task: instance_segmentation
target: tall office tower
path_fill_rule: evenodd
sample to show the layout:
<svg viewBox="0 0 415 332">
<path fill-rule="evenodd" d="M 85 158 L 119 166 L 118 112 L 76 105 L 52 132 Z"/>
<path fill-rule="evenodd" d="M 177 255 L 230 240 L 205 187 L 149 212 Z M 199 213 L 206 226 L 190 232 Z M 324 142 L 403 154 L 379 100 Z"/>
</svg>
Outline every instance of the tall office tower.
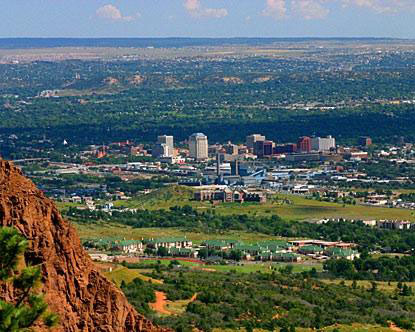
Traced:
<svg viewBox="0 0 415 332">
<path fill-rule="evenodd" d="M 152 156 L 156 158 L 165 157 L 173 157 L 174 153 L 174 147 L 173 136 L 168 136 L 164 135 L 162 136 L 158 136 L 158 138 L 157 142 L 153 148 L 152 151 Z"/>
<path fill-rule="evenodd" d="M 254 149 L 254 154 L 261 158 L 268 156 L 272 156 L 273 155 L 273 151 L 275 144 L 273 141 L 266 140 L 264 141 L 259 141 L 255 142 Z"/>
<path fill-rule="evenodd" d="M 263 146 L 263 155 L 266 156 L 272 156 L 273 154 L 273 150 L 275 146 L 275 143 L 273 141 L 265 140 Z"/>
<path fill-rule="evenodd" d="M 335 139 L 331 136 L 328 136 L 324 138 L 318 137 L 312 137 L 311 140 L 311 149 L 314 151 L 322 152 L 326 151 L 330 151 L 336 147 Z"/>
<path fill-rule="evenodd" d="M 158 136 L 157 144 L 166 144 L 171 152 L 171 156 L 173 155 L 174 147 L 174 140 L 173 136 L 161 135 L 163 136 Z"/>
<path fill-rule="evenodd" d="M 307 153 L 311 151 L 311 138 L 306 136 L 305 136 L 298 138 L 297 146 L 299 151 L 301 152 L 305 152 Z"/>
<path fill-rule="evenodd" d="M 251 135 L 246 137 L 246 144 L 249 149 L 253 150 L 257 141 L 265 141 L 266 137 L 259 134 L 253 134 Z"/>
<path fill-rule="evenodd" d="M 189 138 L 189 145 L 190 157 L 195 159 L 198 160 L 204 160 L 208 158 L 208 140 L 207 136 L 201 133 L 193 133 Z"/>
</svg>

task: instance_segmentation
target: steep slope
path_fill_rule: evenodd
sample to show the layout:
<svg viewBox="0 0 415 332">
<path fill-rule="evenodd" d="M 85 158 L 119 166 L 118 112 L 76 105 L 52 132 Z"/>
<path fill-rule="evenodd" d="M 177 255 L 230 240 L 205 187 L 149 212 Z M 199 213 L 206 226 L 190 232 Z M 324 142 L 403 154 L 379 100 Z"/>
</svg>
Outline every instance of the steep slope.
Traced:
<svg viewBox="0 0 415 332">
<path fill-rule="evenodd" d="M 148 320 L 136 312 L 128 302 L 120 290 L 97 271 L 89 257 L 82 247 L 75 230 L 67 221 L 63 220 L 53 202 L 49 199 L 11 163 L 0 160 L 0 226 L 15 226 L 30 242 L 29 249 L 25 257 L 26 263 L 40 266 L 43 276 L 43 291 L 52 311 L 58 313 L 61 323 L 57 331 L 108 332 L 153 331 L 163 331 Z M 4 290 L 0 287 L 0 298 L 13 299 L 13 289 Z"/>
</svg>

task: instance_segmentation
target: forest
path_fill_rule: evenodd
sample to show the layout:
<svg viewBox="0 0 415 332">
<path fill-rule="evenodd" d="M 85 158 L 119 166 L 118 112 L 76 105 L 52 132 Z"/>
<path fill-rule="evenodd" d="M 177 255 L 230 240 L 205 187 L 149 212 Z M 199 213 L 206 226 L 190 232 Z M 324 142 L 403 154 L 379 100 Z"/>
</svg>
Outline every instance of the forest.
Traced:
<svg viewBox="0 0 415 332">
<path fill-rule="evenodd" d="M 276 142 L 294 141 L 302 135 L 334 135 L 341 143 L 355 143 L 360 135 L 369 135 L 379 142 L 391 142 L 402 135 L 409 141 L 414 140 L 413 103 L 414 98 L 415 56 L 411 51 L 377 53 L 371 48 L 366 55 L 352 50 L 341 49 L 333 53 L 326 50 L 308 51 L 302 49 L 300 53 L 284 57 L 240 57 L 139 59 L 135 61 L 71 60 L 57 62 L 38 61 L 22 64 L 0 64 L 0 148 L 5 156 L 12 154 L 18 145 L 31 144 L 45 135 L 56 147 L 65 139 L 72 145 L 100 144 L 127 139 L 150 143 L 161 133 L 174 135 L 178 143 L 194 132 L 204 132 L 212 142 L 243 142 L 246 136 L 254 132 L 260 132 Z M 42 97 L 41 93 L 46 90 L 54 92 L 50 98 Z M 8 140 L 11 134 L 18 136 L 18 142 Z"/>
<path fill-rule="evenodd" d="M 415 256 L 387 256 L 375 257 L 366 255 L 362 255 L 360 258 L 350 261 L 344 259 L 336 260 L 330 260 L 324 263 L 324 267 L 328 272 L 333 274 L 336 277 L 341 277 L 353 280 L 367 280 L 390 281 L 415 281 Z"/>
<path fill-rule="evenodd" d="M 148 315 L 153 313 L 147 304 L 154 299 L 154 290 L 165 292 L 169 301 L 186 300 L 197 294 L 196 300 L 187 305 L 183 314 L 176 316 L 160 317 L 153 314 L 155 321 L 162 325 L 172 327 L 177 331 L 190 331 L 195 327 L 204 331 L 210 331 L 215 328 L 228 329 L 244 328 L 248 331 L 258 328 L 270 331 L 278 328 L 282 331 L 294 331 L 297 327 L 318 329 L 337 324 L 345 324 L 360 323 L 387 326 L 392 322 L 404 329 L 411 329 L 415 318 L 413 309 L 415 304 L 412 298 L 399 293 L 386 293 L 378 290 L 375 282 L 369 289 L 356 286 L 351 287 L 343 284 L 329 284 L 309 277 L 307 273 L 292 274 L 289 268 L 269 273 L 253 273 L 247 274 L 192 271 L 182 267 L 179 271 L 170 269 L 155 271 L 150 275 L 154 278 L 163 279 L 163 284 L 153 284 L 137 279 L 128 284 L 123 283 L 121 287 L 129 299 L 139 311 Z"/>
</svg>

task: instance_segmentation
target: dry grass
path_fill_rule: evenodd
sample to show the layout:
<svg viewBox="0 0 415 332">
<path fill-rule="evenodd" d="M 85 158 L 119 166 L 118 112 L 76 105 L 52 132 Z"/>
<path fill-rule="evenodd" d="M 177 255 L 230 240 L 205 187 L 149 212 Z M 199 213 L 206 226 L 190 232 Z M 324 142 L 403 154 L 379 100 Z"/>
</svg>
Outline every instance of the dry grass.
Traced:
<svg viewBox="0 0 415 332">
<path fill-rule="evenodd" d="M 328 218 L 363 219 L 363 220 L 378 219 L 398 219 L 415 221 L 415 214 L 410 210 L 406 209 L 388 208 L 358 205 L 345 205 L 334 203 L 316 201 L 299 196 L 280 194 L 276 195 L 273 200 L 269 200 L 266 204 L 248 203 L 239 204 L 237 203 L 231 203 L 214 206 L 208 202 L 199 202 L 191 200 L 195 189 L 177 186 L 173 186 L 155 191 L 148 195 L 139 197 L 128 202 L 117 202 L 118 205 L 123 205 L 130 207 L 152 210 L 161 209 L 168 209 L 173 206 L 180 206 L 189 205 L 196 209 L 201 210 L 214 209 L 217 214 L 226 215 L 245 214 L 255 216 L 266 216 L 277 215 L 289 220 L 304 220 Z M 282 203 L 284 199 L 291 203 Z"/>
<path fill-rule="evenodd" d="M 163 282 L 159 280 L 158 280 L 145 276 L 141 274 L 142 270 L 133 269 L 129 269 L 125 267 L 119 266 L 112 271 L 110 272 L 104 272 L 104 274 L 107 278 L 115 283 L 118 287 L 120 286 L 122 281 L 129 283 L 133 281 L 133 280 L 137 278 L 154 283 L 158 283 L 159 284 Z"/>
</svg>

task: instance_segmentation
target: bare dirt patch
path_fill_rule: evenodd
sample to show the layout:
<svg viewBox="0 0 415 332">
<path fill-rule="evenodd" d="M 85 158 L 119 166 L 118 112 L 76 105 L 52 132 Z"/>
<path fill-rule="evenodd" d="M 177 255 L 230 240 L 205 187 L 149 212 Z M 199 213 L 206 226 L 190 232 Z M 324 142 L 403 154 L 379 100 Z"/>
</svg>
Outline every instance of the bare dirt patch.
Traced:
<svg viewBox="0 0 415 332">
<path fill-rule="evenodd" d="M 150 307 L 155 311 L 162 314 L 166 315 L 170 315 L 173 314 L 164 307 L 167 305 L 167 297 L 165 293 L 163 292 L 157 291 L 155 292 L 156 298 L 156 302 L 154 303 L 150 303 Z"/>
</svg>

